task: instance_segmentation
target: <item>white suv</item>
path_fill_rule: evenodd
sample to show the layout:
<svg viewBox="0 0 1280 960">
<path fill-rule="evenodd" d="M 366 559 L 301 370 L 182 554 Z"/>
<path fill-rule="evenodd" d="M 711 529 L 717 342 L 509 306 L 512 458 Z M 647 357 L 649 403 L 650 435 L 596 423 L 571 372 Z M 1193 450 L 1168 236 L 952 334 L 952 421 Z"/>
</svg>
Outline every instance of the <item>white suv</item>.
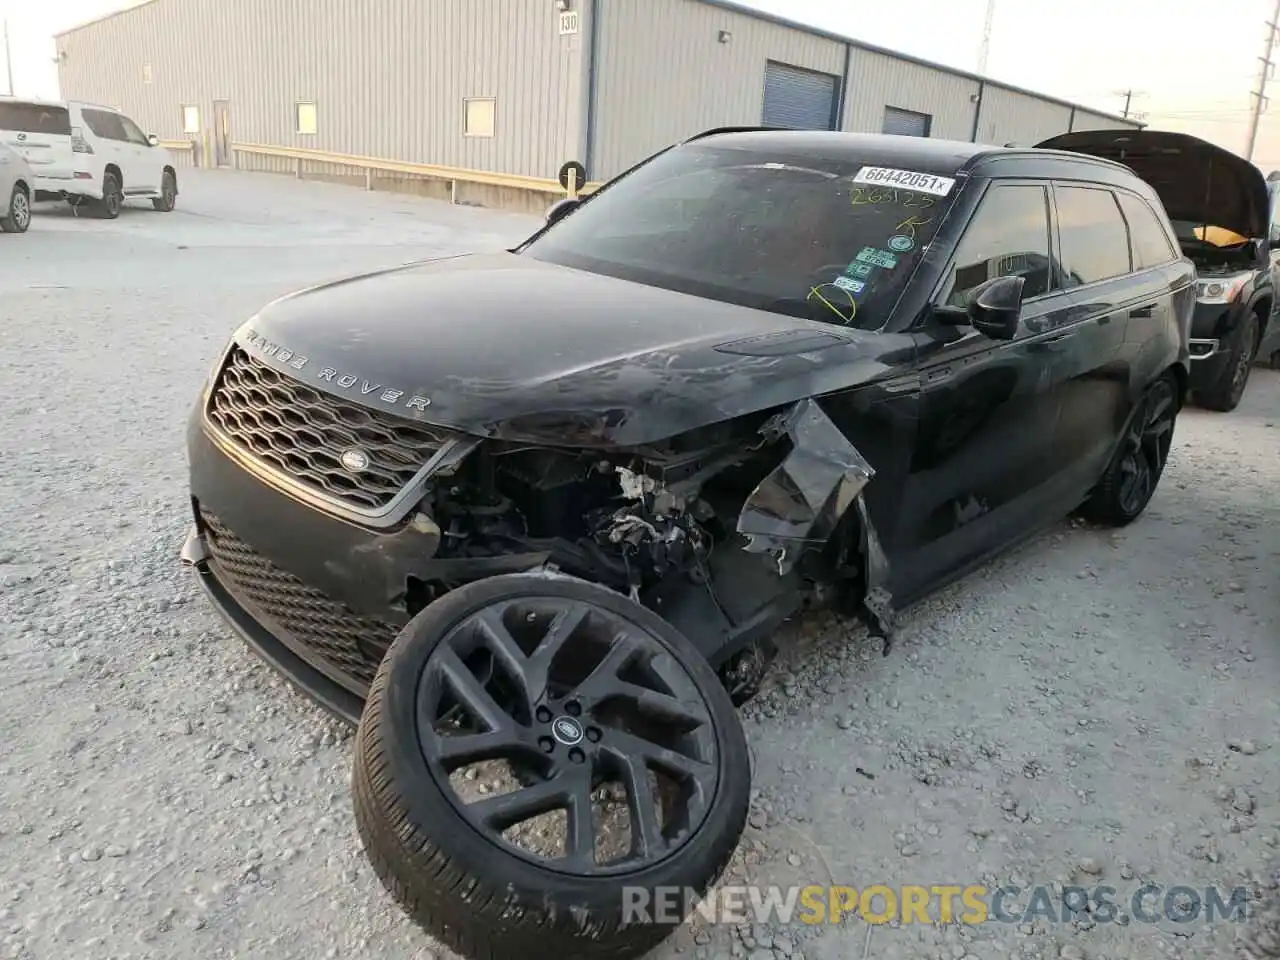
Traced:
<svg viewBox="0 0 1280 960">
<path fill-rule="evenodd" d="M 145 135 L 132 120 L 113 108 L 77 102 L 56 102 L 0 97 L 0 143 L 6 143 L 25 158 L 32 169 L 36 200 L 65 199 L 75 207 L 91 203 L 101 214 L 114 220 L 126 199 L 150 199 L 156 211 L 173 211 L 178 191 L 174 160 L 153 135 Z"/>
</svg>

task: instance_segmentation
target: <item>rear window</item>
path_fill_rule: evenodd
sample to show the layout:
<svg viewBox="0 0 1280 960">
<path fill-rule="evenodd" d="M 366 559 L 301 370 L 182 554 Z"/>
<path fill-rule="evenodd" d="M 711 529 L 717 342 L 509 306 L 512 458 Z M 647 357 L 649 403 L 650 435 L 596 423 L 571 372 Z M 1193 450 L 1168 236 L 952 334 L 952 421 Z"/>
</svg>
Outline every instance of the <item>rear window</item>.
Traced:
<svg viewBox="0 0 1280 960">
<path fill-rule="evenodd" d="M 1132 268 L 1128 226 L 1122 215 L 1114 194 L 1104 189 L 1071 187 L 1059 187 L 1055 190 L 1065 279 L 1068 287 L 1091 283 L 1126 275 Z"/>
<path fill-rule="evenodd" d="M 18 102 L 0 102 L 0 130 L 49 135 L 70 135 L 71 131 L 69 113 L 65 107 Z"/>
<path fill-rule="evenodd" d="M 1134 265 L 1136 269 L 1145 269 L 1169 263 L 1177 258 L 1177 254 L 1153 211 L 1146 203 L 1134 196 L 1122 193 L 1118 195 L 1121 208 L 1130 229 Z"/>
</svg>

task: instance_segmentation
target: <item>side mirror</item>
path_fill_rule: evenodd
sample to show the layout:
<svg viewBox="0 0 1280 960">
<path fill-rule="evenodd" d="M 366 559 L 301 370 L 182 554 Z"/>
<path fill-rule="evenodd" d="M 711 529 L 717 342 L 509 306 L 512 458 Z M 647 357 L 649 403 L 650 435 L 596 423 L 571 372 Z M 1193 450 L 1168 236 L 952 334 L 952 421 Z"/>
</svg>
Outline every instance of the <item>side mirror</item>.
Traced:
<svg viewBox="0 0 1280 960">
<path fill-rule="evenodd" d="M 562 219 L 580 204 L 581 200 L 577 198 L 563 198 L 550 207 L 546 214 L 546 223 L 550 225 L 555 223 Z"/>
<path fill-rule="evenodd" d="M 933 308 L 934 319 L 942 324 L 959 327 L 970 326 L 992 339 L 1011 340 L 1016 336 L 1020 315 L 1025 278 L 1012 276 L 1003 276 L 988 280 L 971 290 L 964 306 L 938 305 Z"/>
<path fill-rule="evenodd" d="M 967 311 L 973 327 L 990 338 L 1000 340 L 1012 340 L 1016 335 L 1021 312 L 1025 278 L 1016 276 L 1004 276 L 988 280 L 971 291 L 967 304 Z"/>
<path fill-rule="evenodd" d="M 147 141 L 150 146 L 154 147 L 158 146 L 160 142 L 158 136 L 154 134 L 147 135 Z"/>
</svg>

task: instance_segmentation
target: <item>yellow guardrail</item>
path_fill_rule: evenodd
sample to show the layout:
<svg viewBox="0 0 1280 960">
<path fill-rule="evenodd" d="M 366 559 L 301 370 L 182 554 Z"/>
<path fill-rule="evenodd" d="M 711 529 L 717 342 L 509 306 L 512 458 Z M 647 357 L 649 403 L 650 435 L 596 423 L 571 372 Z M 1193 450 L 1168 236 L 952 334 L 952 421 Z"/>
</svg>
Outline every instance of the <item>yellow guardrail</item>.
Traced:
<svg viewBox="0 0 1280 960">
<path fill-rule="evenodd" d="M 357 168 L 366 171 L 366 187 L 372 188 L 372 173 L 377 172 L 395 173 L 450 182 L 451 199 L 456 200 L 457 183 L 469 183 L 522 190 L 544 194 L 588 193 L 601 186 L 597 181 L 571 187 L 568 191 L 555 179 L 501 173 L 330 152 L 312 149 L 236 142 L 230 146 L 239 167 L 239 155 L 252 155 L 293 160 L 295 165 L 295 176 L 302 177 L 304 161 Z"/>
<path fill-rule="evenodd" d="M 159 140 L 159 146 L 172 151 L 194 151 L 195 145 L 193 141 L 189 140 Z"/>
</svg>

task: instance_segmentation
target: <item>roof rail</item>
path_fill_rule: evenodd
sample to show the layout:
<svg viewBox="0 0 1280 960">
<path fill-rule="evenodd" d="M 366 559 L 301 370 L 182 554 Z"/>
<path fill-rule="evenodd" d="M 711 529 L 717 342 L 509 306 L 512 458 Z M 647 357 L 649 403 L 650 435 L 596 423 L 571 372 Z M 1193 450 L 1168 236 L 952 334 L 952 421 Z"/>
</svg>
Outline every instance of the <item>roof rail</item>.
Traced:
<svg viewBox="0 0 1280 960">
<path fill-rule="evenodd" d="M 724 126 L 705 130 L 685 138 L 684 142 L 690 142 L 715 135 L 735 133 L 784 131 L 791 128 L 767 126 Z"/>
</svg>

